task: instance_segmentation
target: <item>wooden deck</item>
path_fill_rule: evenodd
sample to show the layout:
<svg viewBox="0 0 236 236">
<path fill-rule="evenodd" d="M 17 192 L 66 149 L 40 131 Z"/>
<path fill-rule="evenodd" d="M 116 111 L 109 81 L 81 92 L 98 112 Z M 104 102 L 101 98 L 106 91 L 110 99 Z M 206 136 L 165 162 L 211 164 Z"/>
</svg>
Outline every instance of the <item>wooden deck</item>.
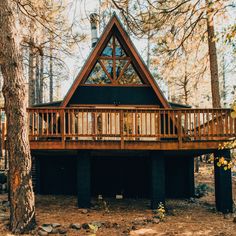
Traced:
<svg viewBox="0 0 236 236">
<path fill-rule="evenodd" d="M 217 149 L 220 144 L 235 137 L 236 131 L 236 120 L 232 119 L 230 115 L 230 109 L 164 109 L 150 108 L 146 109 L 112 108 L 79 108 L 56 108 L 50 109 L 46 108 L 28 109 L 29 119 L 29 134 L 31 150 L 53 150 L 94 149 L 115 150 L 119 149 L 130 150 L 191 150 L 200 149 L 204 150 L 211 149 Z"/>
<path fill-rule="evenodd" d="M 230 115 L 231 109 L 164 109 L 150 108 L 146 109 L 112 108 L 91 108 L 78 107 L 74 108 L 36 108 L 28 108 L 28 121 L 30 145 L 32 150 L 70 150 L 83 149 L 106 150 L 117 150 L 121 149 L 128 150 L 198 150 L 196 149 L 206 150 L 217 149 L 220 143 L 230 140 L 235 137 L 236 131 L 236 119 L 232 119 Z M 1 114 L 2 140 L 2 148 L 4 148 L 7 128 L 3 110 Z"/>
</svg>

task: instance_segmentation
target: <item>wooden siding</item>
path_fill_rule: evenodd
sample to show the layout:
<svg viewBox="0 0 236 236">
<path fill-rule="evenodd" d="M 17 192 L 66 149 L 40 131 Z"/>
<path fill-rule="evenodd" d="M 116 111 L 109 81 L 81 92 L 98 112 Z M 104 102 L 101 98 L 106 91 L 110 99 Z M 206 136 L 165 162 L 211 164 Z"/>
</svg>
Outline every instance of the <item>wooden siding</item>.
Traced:
<svg viewBox="0 0 236 236">
<path fill-rule="evenodd" d="M 79 86 L 75 91 L 73 95 L 68 104 L 68 106 L 90 104 L 100 104 L 115 105 L 113 104 L 122 105 L 154 105 L 158 106 L 163 107 L 162 104 L 151 87 L 145 86 L 93 86 Z"/>
</svg>

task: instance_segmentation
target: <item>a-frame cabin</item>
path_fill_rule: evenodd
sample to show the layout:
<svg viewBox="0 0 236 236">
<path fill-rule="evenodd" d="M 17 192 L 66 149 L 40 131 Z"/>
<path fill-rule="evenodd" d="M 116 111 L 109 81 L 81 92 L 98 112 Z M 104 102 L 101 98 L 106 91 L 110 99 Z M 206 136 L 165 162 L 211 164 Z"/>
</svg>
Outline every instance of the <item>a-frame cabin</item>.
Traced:
<svg viewBox="0 0 236 236">
<path fill-rule="evenodd" d="M 91 198 L 100 195 L 104 197 L 113 197 L 117 194 L 122 194 L 124 198 L 135 197 L 150 198 L 152 208 L 156 208 L 159 202 L 165 202 L 166 197 L 179 197 L 186 198 L 194 196 L 194 157 L 203 154 L 213 152 L 218 155 L 230 156 L 230 150 L 225 150 L 219 153 L 218 146 L 221 142 L 227 140 L 235 135 L 236 123 L 230 116 L 230 109 L 192 109 L 184 107 L 175 107 L 167 101 L 115 14 L 111 19 L 73 84 L 62 102 L 56 102 L 52 104 L 44 104 L 28 109 L 29 115 L 29 127 L 32 155 L 34 159 L 34 178 L 36 185 L 36 192 L 42 194 L 78 194 L 78 207 L 89 207 Z M 220 168 L 215 168 L 216 203 L 217 209 L 224 212 L 232 211 L 232 197 L 231 174 L 230 170 L 225 171 Z"/>
</svg>

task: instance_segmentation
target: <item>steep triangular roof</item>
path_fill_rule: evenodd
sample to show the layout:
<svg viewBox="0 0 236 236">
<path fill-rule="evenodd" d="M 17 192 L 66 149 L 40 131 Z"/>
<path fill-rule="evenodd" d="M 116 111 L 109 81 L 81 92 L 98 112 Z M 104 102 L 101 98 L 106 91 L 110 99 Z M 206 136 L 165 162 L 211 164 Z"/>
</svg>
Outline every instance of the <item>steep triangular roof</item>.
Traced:
<svg viewBox="0 0 236 236">
<path fill-rule="evenodd" d="M 156 82 L 139 54 L 136 49 L 123 27 L 116 14 L 114 14 L 104 30 L 100 38 L 92 52 L 90 54 L 83 67 L 65 97 L 61 104 L 62 107 L 66 107 L 79 85 L 87 78 L 97 63 L 97 59 L 101 54 L 111 38 L 115 33 L 115 36 L 131 59 L 133 65 L 140 76 L 145 83 L 151 86 L 161 103 L 164 108 L 169 108 L 170 106 Z"/>
</svg>

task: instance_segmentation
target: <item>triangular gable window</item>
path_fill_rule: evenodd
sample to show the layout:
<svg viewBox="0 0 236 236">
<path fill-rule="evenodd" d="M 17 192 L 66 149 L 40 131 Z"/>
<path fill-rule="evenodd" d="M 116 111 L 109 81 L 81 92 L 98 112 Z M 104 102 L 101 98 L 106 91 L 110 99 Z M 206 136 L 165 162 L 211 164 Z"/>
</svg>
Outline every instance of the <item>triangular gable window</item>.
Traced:
<svg viewBox="0 0 236 236">
<path fill-rule="evenodd" d="M 127 56 L 124 51 L 117 39 L 118 38 L 114 37 L 115 41 L 115 54 L 118 58 L 119 57 Z"/>
<path fill-rule="evenodd" d="M 120 84 L 137 84 L 135 85 L 143 84 L 141 80 L 140 79 L 140 78 L 134 69 L 132 65 L 133 64 L 129 64 L 129 65 L 121 77 L 118 82 Z"/>
<path fill-rule="evenodd" d="M 111 81 L 108 77 L 106 73 L 104 71 L 99 62 L 97 62 L 95 66 L 91 72 L 88 78 L 85 83 L 86 84 L 110 84 L 111 82 Z"/>
<path fill-rule="evenodd" d="M 101 55 L 102 56 L 112 57 L 113 55 L 113 37 L 112 37 L 103 51 Z"/>
<path fill-rule="evenodd" d="M 143 84 L 139 76 L 134 69 L 131 63 L 131 59 L 125 52 L 117 38 L 113 35 L 110 39 L 100 55 L 96 64 L 92 71 L 85 82 L 86 86 L 91 84 L 96 85 L 96 84 L 101 85 L 111 84 L 118 85 L 139 85 Z"/>
</svg>

